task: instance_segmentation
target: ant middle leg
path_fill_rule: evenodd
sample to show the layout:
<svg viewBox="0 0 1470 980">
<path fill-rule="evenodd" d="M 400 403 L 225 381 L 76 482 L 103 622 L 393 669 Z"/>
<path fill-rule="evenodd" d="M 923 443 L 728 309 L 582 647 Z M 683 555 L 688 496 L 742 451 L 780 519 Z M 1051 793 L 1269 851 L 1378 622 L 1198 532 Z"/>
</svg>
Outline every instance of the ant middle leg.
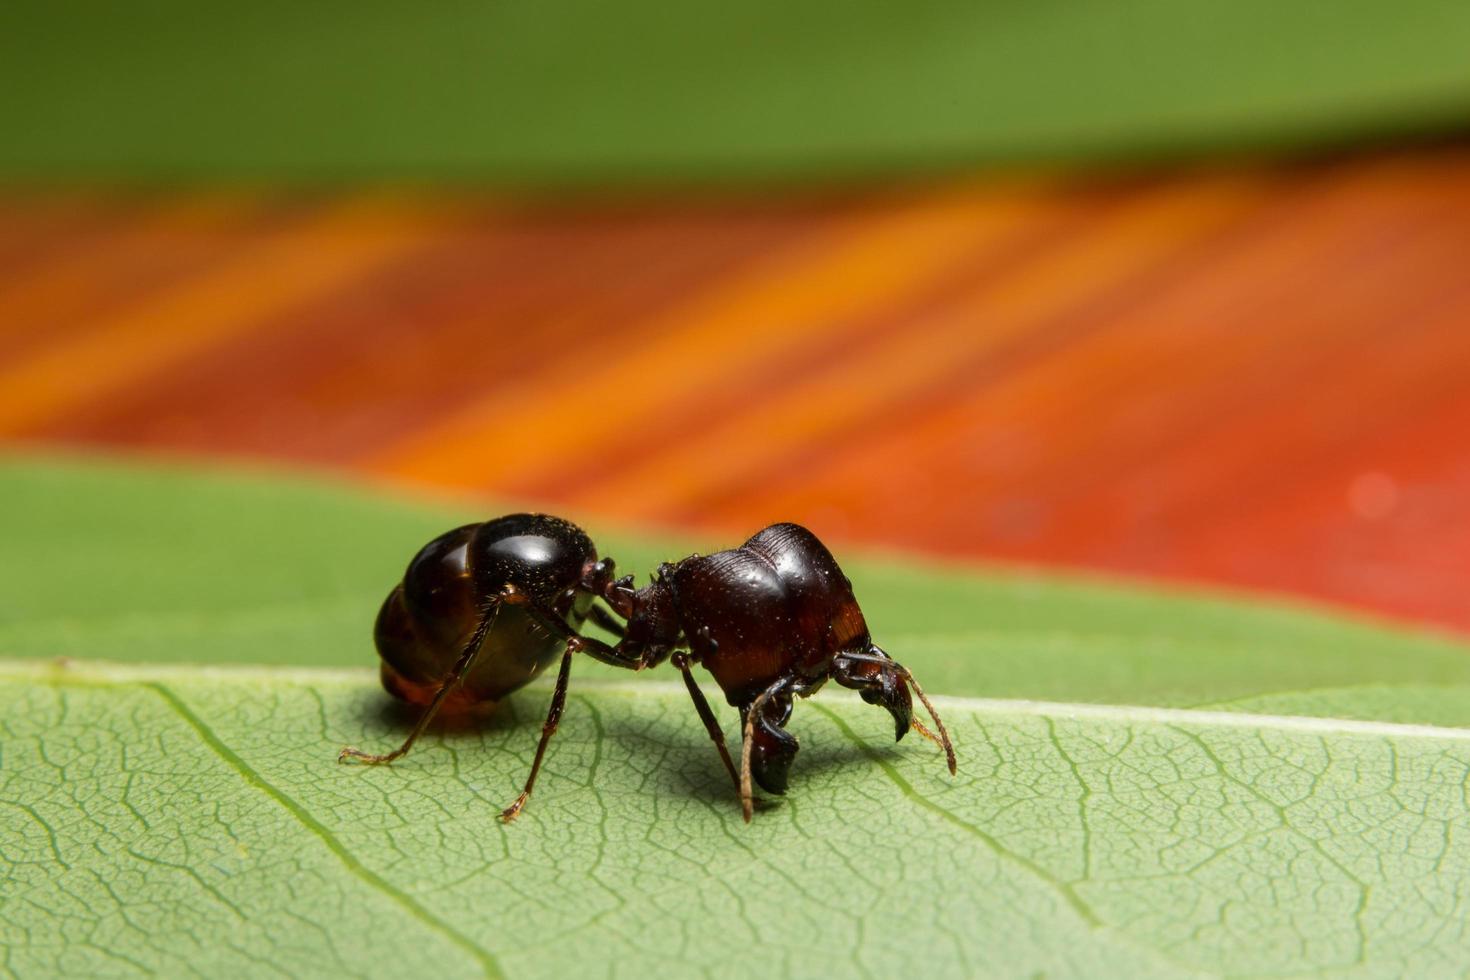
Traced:
<svg viewBox="0 0 1470 980">
<path fill-rule="evenodd" d="M 547 608 L 533 597 L 512 584 L 506 584 L 500 594 L 500 600 L 506 603 L 520 606 L 537 624 L 554 635 L 564 639 L 575 652 L 583 652 L 601 662 L 614 666 L 640 670 L 646 665 L 644 647 L 622 638 L 615 646 L 580 633 L 552 610 Z"/>
<path fill-rule="evenodd" d="M 530 773 L 522 791 L 515 801 L 500 814 L 502 821 L 509 823 L 519 814 L 531 794 L 550 740 L 557 730 L 565 704 L 571 664 L 575 647 L 569 641 L 563 654 L 552 698 L 533 761 Z"/>
</svg>

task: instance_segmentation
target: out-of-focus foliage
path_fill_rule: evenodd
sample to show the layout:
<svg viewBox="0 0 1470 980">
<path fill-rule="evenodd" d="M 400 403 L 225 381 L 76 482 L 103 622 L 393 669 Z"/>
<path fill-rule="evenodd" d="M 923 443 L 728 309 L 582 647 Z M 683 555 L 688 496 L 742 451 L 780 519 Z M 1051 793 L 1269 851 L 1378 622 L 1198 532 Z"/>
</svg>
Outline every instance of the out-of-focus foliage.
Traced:
<svg viewBox="0 0 1470 980">
<path fill-rule="evenodd" d="M 1147 157 L 1202 149 L 1297 146 L 1462 126 L 1470 105 L 1470 6 L 1448 0 L 1280 4 L 1264 0 L 1081 0 L 1065 3 L 942 0 L 890 3 L 687 2 L 399 3 L 51 3 L 23 0 L 0 12 L 0 174 L 50 180 L 81 177 L 326 179 L 346 177 L 462 178 L 527 184 L 833 178 L 910 173 L 987 162 Z"/>
<path fill-rule="evenodd" d="M 13 457 L 0 461 L 0 596 L 0 658 L 77 657 L 116 661 L 362 666 L 376 663 L 369 632 L 378 606 L 419 546 L 450 527 L 518 508 L 510 504 L 412 505 L 331 482 L 73 459 Z M 1113 586 L 1047 574 L 915 564 L 912 560 L 855 554 L 832 541 L 879 642 L 912 668 L 933 691 L 955 695 L 1187 707 L 1336 686 L 1384 685 L 1398 693 L 1388 699 L 1362 691 L 1332 709 L 1398 722 L 1470 722 L 1470 698 L 1441 697 L 1439 685 L 1470 684 L 1470 658 L 1463 643 L 1434 633 L 1393 630 L 1301 609 Z M 564 514 L 583 523 L 602 552 L 642 579 L 662 561 L 740 543 L 743 533 L 724 540 L 678 540 L 608 528 L 582 514 Z M 626 673 L 588 661 L 578 672 L 623 681 Z"/>
</svg>

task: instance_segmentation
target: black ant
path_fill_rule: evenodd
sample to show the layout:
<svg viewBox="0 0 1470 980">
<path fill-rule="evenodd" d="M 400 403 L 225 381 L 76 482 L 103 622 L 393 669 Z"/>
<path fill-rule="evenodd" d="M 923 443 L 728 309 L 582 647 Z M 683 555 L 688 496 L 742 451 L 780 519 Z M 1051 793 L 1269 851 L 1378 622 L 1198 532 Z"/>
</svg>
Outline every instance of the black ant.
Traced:
<svg viewBox="0 0 1470 980">
<path fill-rule="evenodd" d="M 808 529 L 789 523 L 768 526 L 735 549 L 661 565 L 648 586 L 635 589 L 631 575 L 614 580 L 614 561 L 598 558 L 594 544 L 578 526 L 550 515 L 516 514 L 454 529 L 423 546 L 383 605 L 374 627 L 383 684 L 392 696 L 426 708 L 400 748 L 380 756 L 345 747 L 338 758 L 385 764 L 405 754 L 441 708 L 462 709 L 495 702 L 531 681 L 560 654 L 560 670 L 525 789 L 501 815 L 508 823 L 525 806 L 564 707 L 573 653 L 582 652 L 604 663 L 639 670 L 673 660 L 741 798 L 744 820 L 752 816 L 752 780 L 771 793 L 784 793 L 799 741 L 785 730 L 794 698 L 811 696 L 830 678 L 890 712 L 899 740 L 911 727 L 943 748 L 951 775 L 956 771 L 954 750 L 945 726 L 909 671 L 873 643 L 851 586 L 826 547 Z M 738 772 L 713 713 L 690 671 L 695 663 L 705 666 L 741 715 L 743 738 Z M 613 646 L 578 632 L 588 619 L 621 638 Z M 935 723 L 936 734 L 912 717 L 911 687 Z"/>
</svg>

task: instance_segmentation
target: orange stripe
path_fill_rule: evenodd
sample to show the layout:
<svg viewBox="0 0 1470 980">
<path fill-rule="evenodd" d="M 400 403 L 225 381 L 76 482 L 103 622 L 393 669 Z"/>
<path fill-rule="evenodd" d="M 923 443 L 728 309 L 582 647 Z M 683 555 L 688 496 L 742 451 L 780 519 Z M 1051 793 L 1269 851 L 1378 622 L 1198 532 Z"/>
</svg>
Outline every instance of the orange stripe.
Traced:
<svg viewBox="0 0 1470 980">
<path fill-rule="evenodd" d="M 513 483 L 529 495 L 574 500 L 583 486 L 600 495 L 599 488 L 623 483 L 625 473 L 658 469 L 660 457 L 681 452 L 730 420 L 863 359 L 875 347 L 912 332 L 911 327 L 927 313 L 950 308 L 964 296 L 1030 262 L 1038 252 L 1051 248 L 1082 224 L 1117 206 L 1118 194 L 1046 195 L 1036 200 L 1028 196 L 996 206 L 986 222 L 977 222 L 975 245 L 894 306 L 879 303 L 848 320 L 841 334 L 807 337 L 759 366 L 760 391 L 753 391 L 748 374 L 725 376 L 701 388 L 694 398 L 665 403 L 661 411 L 635 429 L 603 442 L 595 451 L 567 461 L 563 468 Z"/>
<path fill-rule="evenodd" d="M 1193 277 L 1164 279 L 1148 300 L 1178 299 L 1172 312 L 1150 314 L 1140 308 L 1104 321 L 1118 332 L 1073 345 L 1039 370 L 1014 370 L 968 395 L 905 417 L 908 424 L 879 434 L 855 433 L 853 439 L 837 442 L 840 459 L 826 460 L 810 474 L 758 489 L 744 484 L 707 518 L 723 523 L 777 512 L 799 514 L 832 509 L 840 501 L 854 502 L 875 493 L 864 484 L 874 474 L 945 466 L 974 501 L 993 493 L 1008 499 L 1025 498 L 1032 475 L 1052 473 L 1038 484 L 1056 491 L 1074 488 L 1084 498 L 1097 493 L 1102 471 L 1113 464 L 1114 436 L 1104 430 L 1129 404 L 1148 405 L 1159 385 L 1169 385 L 1169 374 L 1158 375 L 1158 351 L 1186 345 L 1224 385 L 1239 387 L 1228 372 L 1235 345 L 1254 336 L 1265 344 L 1279 341 L 1286 326 L 1270 302 L 1222 325 L 1218 343 L 1202 343 L 1196 315 L 1213 294 L 1246 303 L 1258 285 L 1252 278 L 1271 272 L 1296 289 L 1303 283 L 1303 259 L 1348 229 L 1327 224 L 1316 231 L 1323 214 L 1285 210 L 1264 215 L 1279 226 L 1266 245 L 1253 239 L 1240 244 L 1246 274 L 1231 287 L 1216 290 L 1221 267 L 1229 268 L 1229 256 L 1216 253 L 1197 258 Z M 1352 173 L 1342 190 L 1352 198 L 1368 190 L 1402 190 L 1411 177 L 1390 166 Z M 1188 405 L 1166 399 L 1145 429 L 1151 435 L 1175 431 L 1169 421 Z M 1063 303 L 1075 302 L 1071 281 L 1056 284 Z M 1229 404 L 1220 407 L 1221 420 L 1229 422 Z M 1074 468 L 1068 464 L 1079 456 L 1088 461 Z"/>
<path fill-rule="evenodd" d="M 1236 426 L 1243 414 L 1254 414 L 1271 381 L 1300 362 L 1359 341 L 1347 329 L 1373 309 L 1362 305 L 1376 295 L 1389 304 L 1376 310 L 1380 317 L 1410 301 L 1396 283 L 1425 261 L 1422 249 L 1403 233 L 1423 228 L 1424 218 L 1404 195 L 1414 190 L 1401 173 L 1352 171 L 1342 180 L 1318 186 L 1265 214 L 1271 229 L 1221 253 L 1191 276 L 1174 280 L 1143 306 L 1107 324 L 1108 332 L 1080 345 L 1028 382 L 1024 376 L 1002 391 L 1004 409 L 1045 433 L 1048 454 L 1025 472 L 1008 474 L 1006 488 L 1013 497 L 1046 488 L 1054 494 L 1070 487 L 1080 506 L 1093 510 L 1099 482 L 1109 473 L 1131 469 L 1142 479 L 1164 460 L 1170 441 L 1197 448 L 1211 429 Z M 975 426 L 979 405 L 957 404 L 952 412 Z M 1105 411 L 1080 411 L 1083 401 L 1110 407 Z"/>
<path fill-rule="evenodd" d="M 130 218 L 132 209 L 126 203 L 102 199 L 89 194 L 69 194 L 61 197 L 50 195 L 31 197 L 0 195 L 0 292 L 27 276 L 38 261 L 43 261 L 55 252 L 73 247 L 77 239 L 84 239 L 100 228 L 105 229 Z"/>
<path fill-rule="evenodd" d="M 975 194 L 956 201 L 948 197 L 930 198 L 858 219 L 824 235 L 818 242 L 773 255 L 732 281 L 709 288 L 658 319 L 649 331 L 654 340 L 607 363 L 593 360 L 567 361 L 563 375 L 532 392 L 517 388 L 502 391 L 426 435 L 370 461 L 381 472 L 449 485 L 486 487 L 511 478 L 525 479 L 618 433 L 632 430 L 673 400 L 694 396 L 714 379 L 751 372 L 801 339 L 840 334 L 848 318 L 911 290 L 974 243 L 977 225 L 985 223 L 997 200 Z"/>
<path fill-rule="evenodd" d="M 1194 184 L 1168 187 L 1111 216 L 1104 214 L 1069 240 L 939 312 L 912 323 L 907 331 L 891 334 L 858 357 L 847 359 L 796 383 L 765 392 L 744 411 L 634 469 L 599 483 L 585 499 L 604 499 L 620 516 L 651 520 L 793 459 L 804 446 L 819 444 L 832 434 L 915 396 L 952 371 L 956 363 L 981 357 L 1035 330 L 1038 322 L 1063 310 L 1083 297 L 1170 253 L 1185 240 L 1228 219 L 1260 200 L 1264 189 L 1260 181 L 1227 179 L 1207 188 Z M 1019 210 L 1014 220 L 1038 220 L 1042 205 Z"/>
<path fill-rule="evenodd" d="M 1422 341 L 1422 328 L 1407 326 L 1431 307 L 1447 302 L 1462 311 L 1467 294 L 1452 298 L 1461 280 L 1468 239 L 1458 241 L 1434 230 L 1430 214 L 1446 207 L 1446 195 L 1354 183 L 1343 184 L 1327 209 L 1298 214 L 1287 230 L 1314 229 L 1311 235 L 1285 234 L 1257 244 L 1244 256 L 1255 277 L 1233 283 L 1218 269 L 1210 284 L 1244 305 L 1225 308 L 1200 322 L 1203 288 L 1187 283 L 1176 301 L 1119 325 L 1107 355 L 1084 358 L 1075 365 L 1074 377 L 1103 379 L 1092 388 L 1100 402 L 1119 404 L 1121 391 L 1136 391 L 1131 408 L 1138 420 L 1128 431 L 1087 424 L 1087 420 L 1057 419 L 1050 434 L 1059 449 L 1047 462 L 1007 485 L 1011 494 L 1046 493 L 1059 509 L 1051 535 L 1080 549 L 1105 530 L 1115 534 L 1127 518 L 1121 509 L 1110 528 L 1098 519 L 1108 495 L 1120 501 L 1148 495 L 1159 518 L 1177 524 L 1186 512 L 1202 511 L 1201 520 L 1212 524 L 1228 506 L 1245 506 L 1246 480 L 1285 438 L 1284 463 L 1312 450 L 1321 423 L 1305 424 L 1304 415 L 1313 404 L 1332 406 L 1349 430 L 1368 429 L 1400 406 L 1387 390 L 1379 407 L 1371 395 L 1377 377 L 1389 377 L 1395 360 Z M 1426 383 L 1437 377 L 1433 360 L 1425 360 L 1415 369 Z M 1439 367 L 1456 374 L 1470 370 L 1470 364 L 1448 360 Z M 1087 473 L 1093 490 L 1065 492 L 1064 487 L 1077 487 Z M 1019 409 L 1029 415 L 1046 403 L 1044 397 Z M 1177 338 L 1194 311 L 1187 344 Z M 1412 376 L 1398 379 L 1412 393 Z M 1303 282 L 1318 286 L 1302 295 Z"/>
<path fill-rule="evenodd" d="M 213 195 L 172 202 L 86 236 L 75 236 L 69 248 L 33 265 L 22 279 L 0 291 L 0 355 L 8 355 L 24 339 L 52 333 L 80 316 L 98 313 L 99 303 L 147 288 L 158 267 L 178 266 L 181 274 L 197 273 L 197 257 L 208 252 L 204 242 L 231 243 L 240 240 L 249 229 L 246 219 L 261 210 L 261 199 L 239 195 Z"/>
<path fill-rule="evenodd" d="M 99 380 L 96 390 L 70 394 L 23 432 L 75 441 L 247 452 L 320 461 L 347 459 L 390 432 L 389 460 L 423 450 L 477 415 L 492 444 L 465 437 L 433 462 L 440 478 L 606 513 L 723 524 L 722 540 L 772 517 L 805 520 L 836 541 L 862 539 L 958 555 L 996 554 L 1291 588 L 1470 627 L 1464 545 L 1470 528 L 1454 508 L 1466 491 L 1463 378 L 1470 375 L 1470 295 L 1459 286 L 1470 245 L 1470 153 L 1459 149 L 1284 167 L 1265 173 L 1265 208 L 1247 199 L 1219 231 L 1136 218 L 1172 192 L 1215 194 L 1222 181 L 1197 174 L 1061 185 L 1038 203 L 1010 187 L 812 202 L 520 210 L 468 220 L 455 200 L 454 233 L 385 266 L 370 263 L 296 302 L 254 296 L 260 279 L 239 275 L 230 302 L 261 307 L 207 341 L 168 339 L 135 364 L 128 349 L 144 326 L 76 362 Z M 39 360 L 10 366 L 0 388 L 151 301 L 172 321 L 183 298 L 281 241 L 261 234 L 287 210 L 274 208 L 184 243 L 144 232 L 158 203 L 184 213 L 191 199 L 108 196 L 77 208 L 0 200 L 0 332 L 0 360 L 35 351 Z M 1348 508 L 1347 487 L 1365 469 L 1381 469 L 1401 483 L 1399 509 L 1370 525 Z M 432 198 L 407 206 L 411 228 L 451 227 Z M 505 251 L 469 252 L 458 228 L 504 237 Z M 1125 207 L 1159 249 L 1150 259 L 1125 232 Z M 727 247 L 754 214 L 768 229 Z M 228 317 L 222 294 L 204 319 Z M 342 247 L 306 222 L 325 249 Z M 1065 262 L 1092 247 L 1096 260 Z"/>
<path fill-rule="evenodd" d="M 698 285 L 728 275 L 729 267 L 808 230 L 809 222 L 752 220 L 733 227 L 657 219 L 592 222 L 545 214 L 525 214 L 463 228 L 381 271 L 314 299 L 273 320 L 269 331 L 252 331 L 219 345 L 116 399 L 37 430 L 37 434 L 85 441 L 252 453 L 339 462 L 351 460 L 462 405 L 505 377 L 524 383 L 558 372 L 557 351 L 578 351 L 612 333 L 626 343 L 625 322 L 675 302 Z M 184 420 L 173 406 L 195 405 Z"/>
<path fill-rule="evenodd" d="M 262 326 L 262 320 L 352 278 L 368 274 L 379 265 L 423 244 L 427 232 L 376 210 L 351 204 L 317 216 L 304 228 L 293 228 L 273 236 L 229 262 L 153 302 L 97 320 L 79 335 L 64 338 L 0 370 L 0 433 L 19 433 L 122 388 L 233 335 Z"/>
<path fill-rule="evenodd" d="M 869 460 L 873 446 L 891 447 L 906 458 L 947 404 L 977 396 L 992 400 L 1001 386 L 1034 359 L 1076 342 L 1075 335 L 1091 328 L 1090 304 L 1114 303 L 1155 287 L 1154 282 L 1173 275 L 1172 265 L 1193 243 L 1230 227 L 1262 200 L 1263 184 L 1251 179 L 1222 179 L 1205 186 L 1168 187 L 1077 238 L 1066 247 L 972 299 L 966 308 L 927 324 L 914 335 L 917 342 L 949 351 L 949 359 L 936 362 L 937 371 L 898 400 L 847 422 L 842 430 L 806 447 L 794 447 L 782 457 L 687 502 L 680 515 L 722 522 L 771 520 L 778 511 L 800 515 L 828 509 L 833 498 L 873 492 L 872 481 L 894 470 L 892 460 L 878 467 L 845 459 L 858 453 Z M 955 324 L 970 327 L 971 339 L 966 342 Z M 949 464 L 943 464 L 946 482 L 953 484 Z M 930 344 L 931 331 L 942 331 L 939 342 Z"/>
</svg>

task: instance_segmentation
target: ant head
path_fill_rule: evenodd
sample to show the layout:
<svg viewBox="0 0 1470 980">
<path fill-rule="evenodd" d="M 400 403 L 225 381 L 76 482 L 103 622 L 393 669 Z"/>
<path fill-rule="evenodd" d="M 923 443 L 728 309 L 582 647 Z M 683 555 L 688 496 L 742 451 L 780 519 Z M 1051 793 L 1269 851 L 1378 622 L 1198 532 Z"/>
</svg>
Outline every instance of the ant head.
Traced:
<svg viewBox="0 0 1470 980">
<path fill-rule="evenodd" d="M 857 689 L 865 703 L 883 706 L 890 714 L 895 722 L 895 738 L 902 739 L 912 725 L 912 701 L 909 689 L 899 667 L 885 651 L 869 640 L 864 645 L 845 654 L 839 654 L 834 662 L 834 678 L 844 686 Z"/>
<path fill-rule="evenodd" d="M 549 601 L 570 589 L 578 588 L 589 564 L 596 564 L 596 548 L 582 529 L 571 522 L 546 514 L 512 514 L 489 521 L 480 526 L 469 543 L 469 564 L 475 578 L 478 592 L 483 595 L 496 595 L 505 584 L 512 584 L 543 601 Z"/>
<path fill-rule="evenodd" d="M 634 576 L 627 575 L 614 579 L 615 565 L 612 559 L 589 560 L 584 566 L 578 587 L 585 595 L 602 597 L 615 613 L 626 621 L 625 636 L 629 643 L 644 650 L 644 667 L 656 666 L 668 658 L 680 641 L 680 626 L 669 576 L 675 566 L 665 563 L 661 565 L 648 586 L 636 589 Z"/>
<path fill-rule="evenodd" d="M 584 561 L 578 585 L 579 590 L 600 596 L 609 596 L 609 603 L 614 601 L 611 595 L 622 590 L 618 588 L 627 582 L 627 591 L 631 592 L 632 576 L 626 576 L 614 583 L 615 563 L 611 558 L 598 558 L 594 552 Z"/>
<path fill-rule="evenodd" d="M 648 586 L 634 590 L 632 577 L 628 576 L 613 584 L 615 599 L 608 600 L 616 605 L 617 599 L 626 602 L 626 610 L 617 609 L 627 619 L 626 638 L 632 643 L 643 647 L 646 651 L 644 664 L 649 667 L 658 665 L 667 659 L 681 641 L 681 630 L 673 589 L 666 572 L 672 566 L 662 565 Z"/>
</svg>

